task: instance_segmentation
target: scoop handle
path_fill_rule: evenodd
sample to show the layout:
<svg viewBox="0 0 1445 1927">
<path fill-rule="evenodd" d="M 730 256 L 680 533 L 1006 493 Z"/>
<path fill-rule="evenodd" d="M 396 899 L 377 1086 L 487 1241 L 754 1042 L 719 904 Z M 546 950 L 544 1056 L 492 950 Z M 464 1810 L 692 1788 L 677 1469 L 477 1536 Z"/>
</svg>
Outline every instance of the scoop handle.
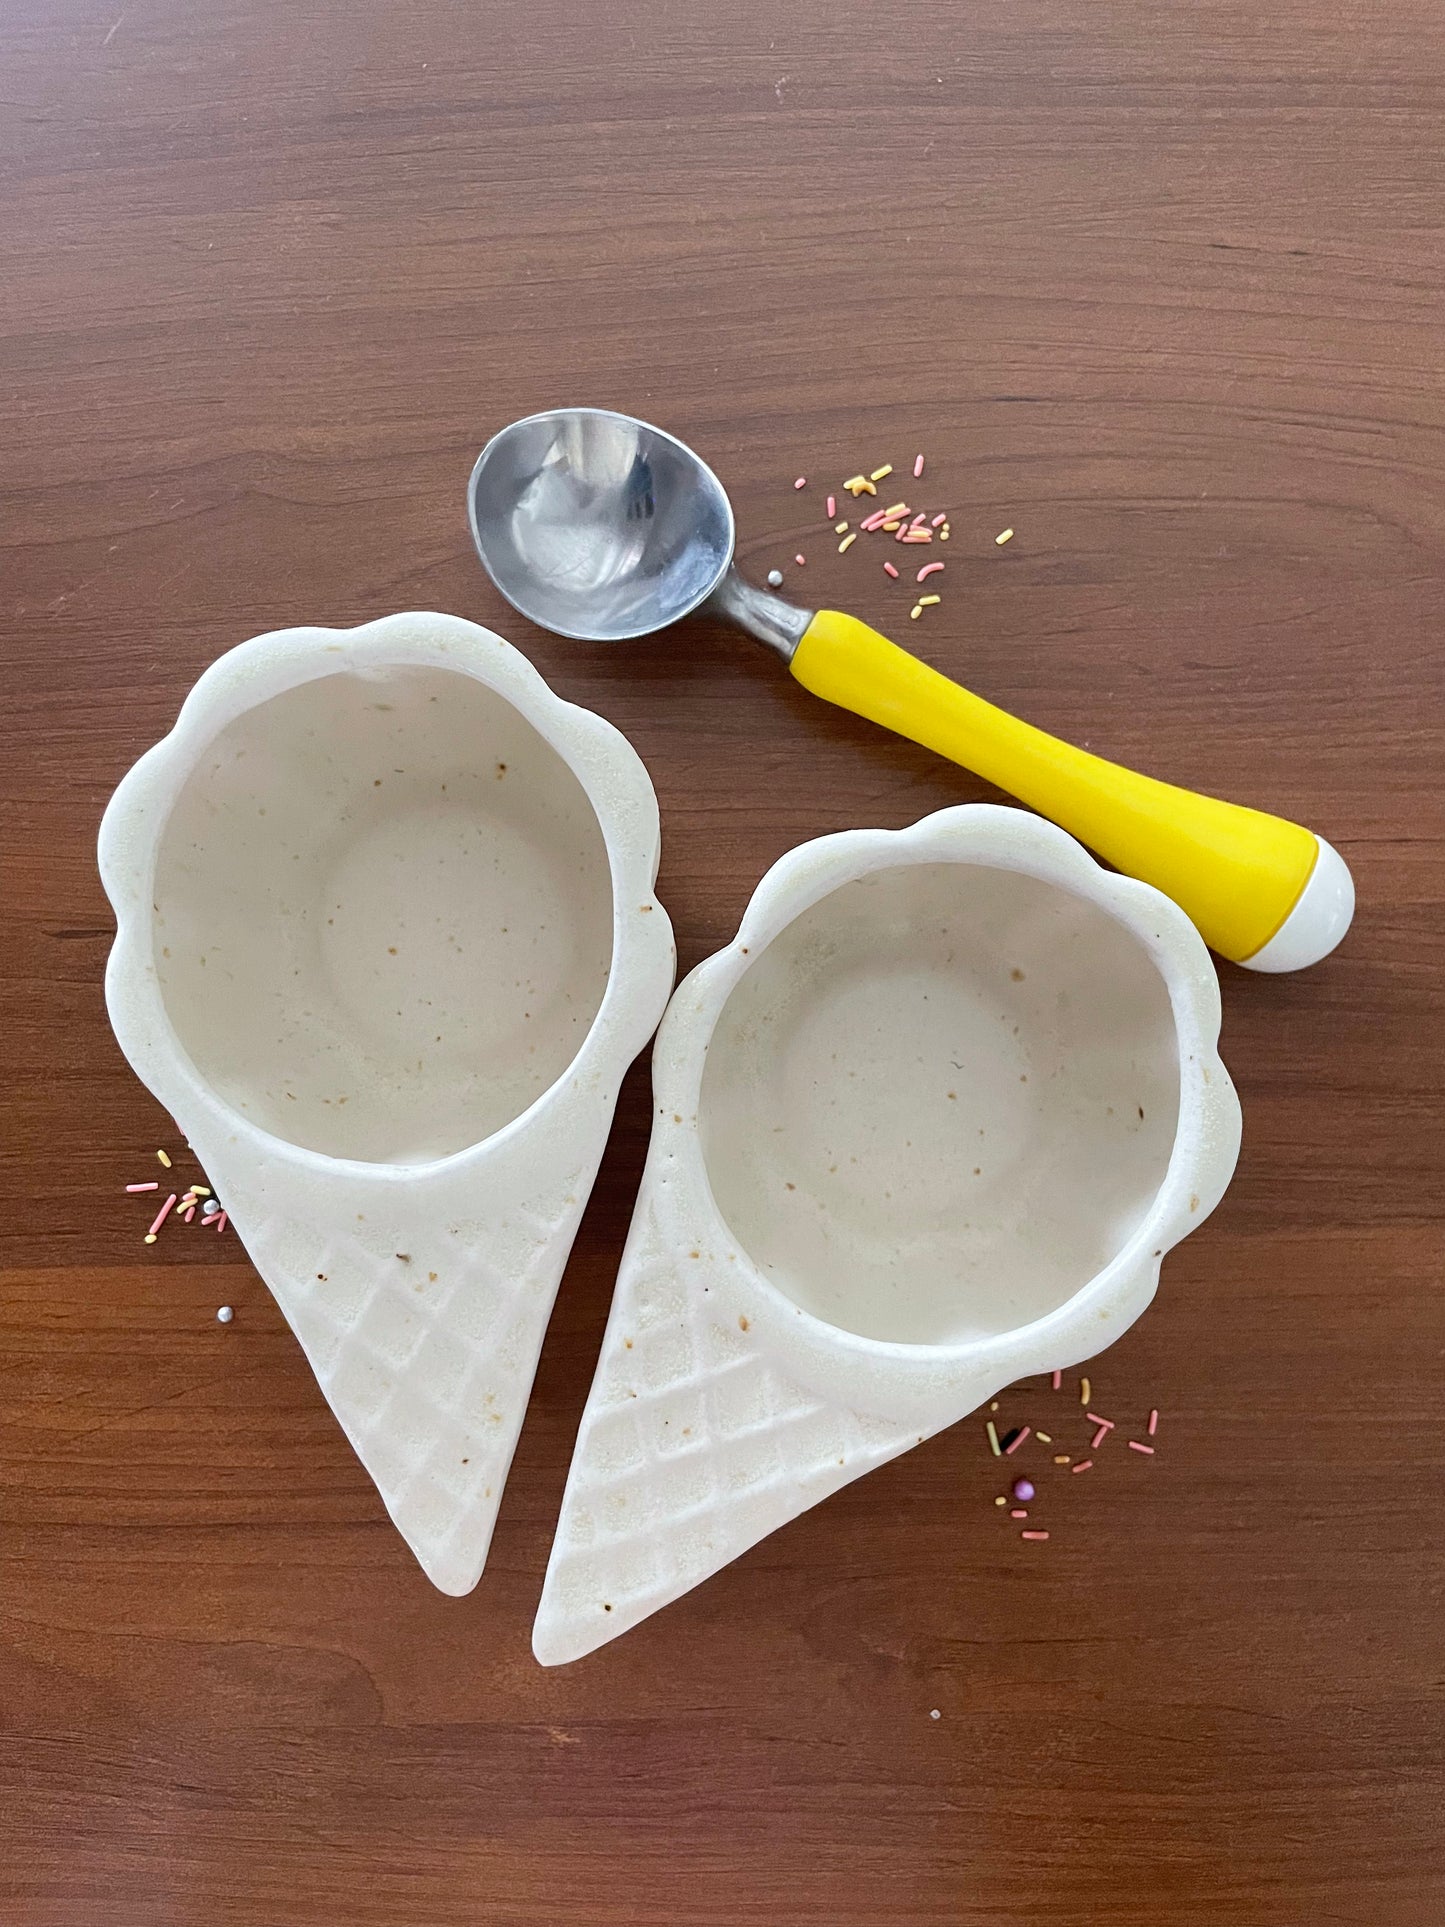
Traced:
<svg viewBox="0 0 1445 1927">
<path fill-rule="evenodd" d="M 1182 907 L 1216 953 L 1256 970 L 1279 971 L 1303 968 L 1327 955 L 1344 936 L 1353 914 L 1354 896 L 1349 870 L 1331 846 L 1302 826 L 1275 816 L 1160 782 L 1062 742 L 973 695 L 853 617 L 828 609 L 816 613 L 791 658 L 792 674 L 810 692 L 934 750 L 1016 796 L 1069 831 L 1120 870 L 1154 885 Z"/>
</svg>

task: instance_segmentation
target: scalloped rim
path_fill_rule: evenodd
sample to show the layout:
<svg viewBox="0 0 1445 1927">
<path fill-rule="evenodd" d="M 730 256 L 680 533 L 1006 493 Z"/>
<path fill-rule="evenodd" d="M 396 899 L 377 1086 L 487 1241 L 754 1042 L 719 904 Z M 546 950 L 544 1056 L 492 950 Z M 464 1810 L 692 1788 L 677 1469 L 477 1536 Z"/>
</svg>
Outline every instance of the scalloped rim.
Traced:
<svg viewBox="0 0 1445 1927">
<path fill-rule="evenodd" d="M 779 1365 L 818 1396 L 922 1424 L 945 1423 L 1018 1376 L 1064 1367 L 1094 1355 L 1135 1320 L 1155 1293 L 1163 1256 L 1214 1209 L 1235 1170 L 1242 1126 L 1238 1100 L 1217 1048 L 1221 1014 L 1218 980 L 1204 944 L 1187 915 L 1152 886 L 1103 869 L 1068 833 L 1029 812 L 995 805 L 964 805 L 938 812 L 903 831 L 851 830 L 803 844 L 780 859 L 760 881 L 734 940 L 695 969 L 678 987 L 661 1027 L 654 1052 L 654 1133 L 644 1185 L 668 1235 L 696 1241 L 697 1213 L 730 1262 L 707 1268 L 711 1288 L 748 1310 Z M 1038 1320 L 986 1339 L 953 1345 L 908 1344 L 866 1338 L 827 1323 L 795 1305 L 748 1257 L 715 1204 L 696 1125 L 674 1121 L 697 1117 L 708 1044 L 729 995 L 770 942 L 798 916 L 843 885 L 884 868 L 938 861 L 986 864 L 1031 874 L 1101 906 L 1143 945 L 1165 982 L 1173 1011 L 1179 1050 L 1180 1108 L 1171 1159 L 1147 1217 L 1112 1261 L 1061 1306 Z"/>
<path fill-rule="evenodd" d="M 119 784 L 103 816 L 97 847 L 101 880 L 118 919 L 106 974 L 106 997 L 112 1028 L 132 1068 L 190 1137 L 208 1123 L 298 1172 L 395 1184 L 456 1174 L 560 1112 L 570 1089 L 585 1081 L 606 1083 L 612 1090 L 651 1034 L 673 981 L 675 958 L 670 920 L 653 893 L 661 842 L 656 796 L 644 765 L 626 738 L 607 720 L 556 695 L 524 655 L 501 637 L 459 616 L 405 611 L 350 629 L 303 627 L 268 632 L 236 647 L 206 669 L 187 696 L 172 731 L 141 757 Z M 613 898 L 613 951 L 604 999 L 576 1056 L 553 1084 L 499 1131 L 441 1159 L 415 1164 L 382 1164 L 332 1157 L 276 1136 L 241 1115 L 213 1091 L 177 1038 L 164 1006 L 154 962 L 150 909 L 158 848 L 175 801 L 203 752 L 225 727 L 262 702 L 329 674 L 398 666 L 433 666 L 472 676 L 511 703 L 578 776 L 596 815 L 609 857 Z"/>
</svg>

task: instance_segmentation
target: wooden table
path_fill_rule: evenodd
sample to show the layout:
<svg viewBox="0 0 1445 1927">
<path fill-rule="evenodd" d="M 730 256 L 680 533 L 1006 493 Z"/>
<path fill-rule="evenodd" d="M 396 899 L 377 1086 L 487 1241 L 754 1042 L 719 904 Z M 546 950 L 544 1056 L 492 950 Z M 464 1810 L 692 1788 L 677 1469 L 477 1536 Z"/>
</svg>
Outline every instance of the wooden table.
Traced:
<svg viewBox="0 0 1445 1927">
<path fill-rule="evenodd" d="M 1318 0 L 815 6 L 296 0 L 12 0 L 0 21 L 3 134 L 3 955 L 0 1378 L 0 1920 L 13 1927 L 1247 1927 L 1437 1927 L 1445 1912 L 1441 1854 L 1441 805 L 1441 129 L 1445 60 L 1435 0 L 1356 10 Z M 630 649 L 570 646 L 511 616 L 475 565 L 463 518 L 463 481 L 479 442 L 504 420 L 568 399 L 633 409 L 693 440 L 734 491 L 744 563 L 898 629 L 906 593 L 824 530 L 820 491 L 858 467 L 928 455 L 927 496 L 953 512 L 944 601 L 903 638 L 995 699 L 1120 759 L 1305 819 L 1353 864 L 1362 908 L 1344 950 L 1310 974 L 1270 981 L 1224 966 L 1225 1046 L 1247 1119 L 1239 1175 L 1216 1218 L 1168 1262 L 1157 1307 L 1092 1372 L 1110 1410 L 1163 1409 L 1155 1461 L 1118 1454 L 1057 1497 L 1050 1543 L 1022 1546 L 991 1503 L 1000 1482 L 972 1420 L 857 1483 L 592 1660 L 543 1672 L 528 1628 L 645 1146 L 646 1067 L 637 1067 L 558 1303 L 484 1581 L 463 1601 L 431 1591 L 397 1536 L 233 1237 L 142 1242 L 131 1182 L 176 1134 L 118 1056 L 101 1005 L 110 919 L 93 870 L 94 828 L 108 792 L 218 652 L 265 628 L 434 606 L 498 625 L 567 696 L 615 719 L 648 761 L 664 812 L 663 894 L 688 967 L 729 935 L 763 868 L 799 839 L 984 797 L 980 782 L 805 697 L 761 650 L 703 623 Z"/>
</svg>

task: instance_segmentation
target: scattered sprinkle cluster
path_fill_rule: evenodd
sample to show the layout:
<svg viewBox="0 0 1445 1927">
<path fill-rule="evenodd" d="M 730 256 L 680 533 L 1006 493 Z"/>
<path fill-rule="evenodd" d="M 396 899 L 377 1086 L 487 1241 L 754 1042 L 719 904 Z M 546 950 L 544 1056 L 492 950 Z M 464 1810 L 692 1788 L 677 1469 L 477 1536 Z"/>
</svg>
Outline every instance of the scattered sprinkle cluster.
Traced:
<svg viewBox="0 0 1445 1927">
<path fill-rule="evenodd" d="M 173 1191 L 168 1195 L 144 1236 L 146 1245 L 155 1245 L 163 1225 L 178 1220 L 189 1224 L 198 1218 L 202 1227 L 214 1227 L 218 1233 L 225 1230 L 228 1216 L 206 1183 L 195 1182 L 184 1191 Z M 161 1188 L 160 1181 L 146 1181 L 129 1184 L 124 1187 L 127 1194 L 145 1194 L 158 1192 Z M 172 1159 L 163 1149 L 158 1149 L 155 1156 L 166 1171 L 173 1169 Z"/>
<path fill-rule="evenodd" d="M 839 538 L 838 553 L 846 553 L 862 534 L 889 534 L 898 545 L 913 546 L 949 541 L 951 533 L 948 511 L 915 510 L 906 499 L 870 511 L 854 528 L 846 517 L 838 519 L 838 496 L 830 492 L 825 498 L 825 519 Z M 878 483 L 895 473 L 892 464 L 885 463 L 866 473 L 859 471 L 840 485 L 856 502 L 864 496 L 877 498 Z M 926 609 L 940 604 L 942 597 L 932 592 L 916 597 L 909 619 L 918 620 Z M 941 560 L 933 560 L 918 569 L 913 580 L 920 585 L 946 567 Z M 893 580 L 901 580 L 902 572 L 894 560 L 883 560 L 883 571 Z M 919 452 L 911 467 L 915 481 L 923 477 L 926 458 Z M 1011 540 L 1015 530 L 1008 528 L 994 538 L 999 547 Z M 771 570 L 767 580 L 774 587 L 782 585 L 782 571 Z M 801 491 L 808 486 L 808 477 L 799 474 L 792 487 Z M 802 567 L 806 559 L 804 553 L 796 553 L 793 562 Z"/>
<path fill-rule="evenodd" d="M 1077 1457 L 1068 1452 L 1049 1453 L 1052 1465 L 1066 1469 L 1071 1476 L 1089 1472 L 1095 1464 L 1094 1454 L 1099 1453 L 1118 1428 L 1116 1422 L 1092 1411 L 1093 1389 L 1088 1377 L 1079 1378 L 1079 1401 L 1085 1423 L 1094 1429 L 1088 1443 L 1089 1456 Z M 989 1416 L 984 1427 L 991 1455 L 996 1458 L 1011 1457 L 1030 1439 L 1047 1448 L 1055 1444 L 1053 1434 L 1026 1423 L 1006 1428 L 1001 1435 L 995 1417 Z M 1018 1522 L 1029 1520 L 1029 1507 L 1039 1494 L 1033 1478 L 1021 1475 L 1013 1479 L 1009 1491 L 994 1497 L 995 1508 L 1007 1508 L 1009 1520 Z M 1142 1438 L 1127 1439 L 1128 1449 L 1141 1455 L 1154 1456 L 1155 1448 L 1151 1442 L 1158 1430 L 1159 1410 L 1150 1409 Z M 1019 1531 L 1023 1541 L 1040 1542 L 1050 1539 L 1050 1531 L 1032 1527 Z M 1050 1381 L 1054 1393 L 1063 1390 L 1063 1373 L 1055 1370 Z M 990 1404 L 990 1414 L 999 1412 L 998 1399 Z M 1067 1408 L 1065 1420 L 1049 1422 L 1068 1423 Z"/>
</svg>

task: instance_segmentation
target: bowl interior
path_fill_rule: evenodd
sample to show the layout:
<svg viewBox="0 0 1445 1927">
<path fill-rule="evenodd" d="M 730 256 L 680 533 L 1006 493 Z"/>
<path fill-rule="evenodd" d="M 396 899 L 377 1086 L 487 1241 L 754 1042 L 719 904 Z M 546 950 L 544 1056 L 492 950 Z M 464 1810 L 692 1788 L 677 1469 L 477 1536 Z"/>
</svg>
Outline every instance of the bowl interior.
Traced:
<svg viewBox="0 0 1445 1927">
<path fill-rule="evenodd" d="M 757 956 L 725 1002 L 706 1061 L 699 1118 L 703 1155 L 715 1200 L 732 1233 L 756 1264 L 800 1307 L 853 1333 L 896 1342 L 956 1343 L 1020 1326 L 1065 1303 L 1128 1241 L 1155 1197 L 1170 1159 L 1179 1111 L 1178 1042 L 1166 986 L 1141 942 L 1095 903 L 1018 872 L 959 862 L 894 867 L 846 884 L 800 916 Z"/>
<path fill-rule="evenodd" d="M 181 1044 L 212 1088 L 261 1128 L 319 1153 L 403 1164 L 448 1155 L 488 1136 L 522 1112 L 568 1068 L 600 1007 L 612 958 L 612 894 L 605 839 L 583 787 L 561 757 L 505 699 L 468 675 L 439 668 L 402 667 L 327 675 L 260 704 L 227 726 L 202 753 L 165 826 L 157 856 L 153 916 L 154 957 L 164 1004 Z"/>
</svg>

